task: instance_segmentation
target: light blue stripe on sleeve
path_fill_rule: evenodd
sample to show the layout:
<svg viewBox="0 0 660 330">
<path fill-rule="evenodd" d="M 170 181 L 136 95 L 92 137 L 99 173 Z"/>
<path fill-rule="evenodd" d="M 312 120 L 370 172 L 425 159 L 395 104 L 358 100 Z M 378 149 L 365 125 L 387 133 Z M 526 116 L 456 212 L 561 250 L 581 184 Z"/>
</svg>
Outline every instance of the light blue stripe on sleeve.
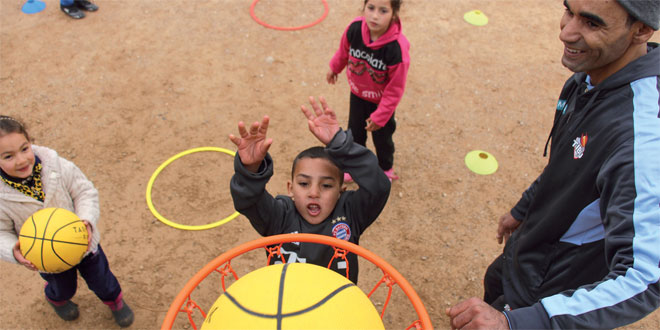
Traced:
<svg viewBox="0 0 660 330">
<path fill-rule="evenodd" d="M 569 297 L 559 294 L 542 299 L 542 303 L 550 317 L 561 315 L 580 315 L 597 309 L 614 305 L 626 300 L 646 290 L 649 284 L 658 282 L 660 275 L 660 181 L 660 166 L 656 165 L 660 157 L 660 121 L 658 117 L 660 96 L 657 87 L 657 77 L 650 77 L 635 81 L 631 85 L 634 95 L 633 99 L 634 139 L 634 162 L 636 197 L 634 202 L 633 219 L 635 234 L 633 241 L 633 266 L 622 276 L 602 282 L 591 290 L 581 289 L 577 290 Z"/>
</svg>

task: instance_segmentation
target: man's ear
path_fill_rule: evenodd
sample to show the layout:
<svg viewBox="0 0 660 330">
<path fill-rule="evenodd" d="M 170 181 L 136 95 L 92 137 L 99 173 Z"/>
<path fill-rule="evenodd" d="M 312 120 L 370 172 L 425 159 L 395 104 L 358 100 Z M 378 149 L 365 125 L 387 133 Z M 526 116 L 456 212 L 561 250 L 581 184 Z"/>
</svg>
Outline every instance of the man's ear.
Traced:
<svg viewBox="0 0 660 330">
<path fill-rule="evenodd" d="M 648 42 L 648 41 L 653 35 L 655 31 L 650 27 L 640 21 L 635 21 L 633 28 L 633 35 L 632 42 L 635 44 L 644 44 Z"/>
</svg>

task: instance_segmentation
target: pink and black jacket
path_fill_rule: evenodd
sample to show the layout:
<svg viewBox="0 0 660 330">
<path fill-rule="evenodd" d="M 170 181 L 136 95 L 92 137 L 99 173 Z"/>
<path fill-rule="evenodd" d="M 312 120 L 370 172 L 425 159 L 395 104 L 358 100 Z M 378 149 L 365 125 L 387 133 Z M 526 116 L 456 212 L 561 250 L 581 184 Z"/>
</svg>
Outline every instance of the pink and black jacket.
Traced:
<svg viewBox="0 0 660 330">
<path fill-rule="evenodd" d="M 350 23 L 343 35 L 339 48 L 329 63 L 331 70 L 338 74 L 347 66 L 347 77 L 352 93 L 364 100 L 378 104 L 378 108 L 370 116 L 373 122 L 384 127 L 393 114 L 404 93 L 406 78 L 410 62 L 409 55 L 410 44 L 401 31 L 401 25 L 399 21 L 393 21 L 388 29 L 377 41 L 371 42 L 369 29 L 363 17 L 359 17 Z"/>
</svg>

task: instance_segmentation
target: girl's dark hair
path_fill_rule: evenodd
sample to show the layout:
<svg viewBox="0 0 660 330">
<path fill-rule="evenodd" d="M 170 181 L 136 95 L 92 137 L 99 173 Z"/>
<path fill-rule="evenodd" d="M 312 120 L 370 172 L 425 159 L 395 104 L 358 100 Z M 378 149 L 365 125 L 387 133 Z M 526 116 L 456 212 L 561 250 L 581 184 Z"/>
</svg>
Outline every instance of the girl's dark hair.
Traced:
<svg viewBox="0 0 660 330">
<path fill-rule="evenodd" d="M 31 141 L 28 133 L 23 124 L 17 120 L 9 116 L 0 115 L 0 136 L 2 136 L 13 133 L 17 133 L 22 134 L 26 137 L 27 141 Z"/>
<path fill-rule="evenodd" d="M 293 162 L 291 173 L 292 179 L 295 171 L 298 160 L 305 158 L 309 158 L 314 159 L 318 158 L 325 159 L 329 161 L 335 166 L 336 166 L 339 171 L 339 185 L 343 184 L 343 172 L 340 167 L 337 163 L 327 152 L 323 147 L 319 146 L 315 146 L 304 150 L 297 155 Z"/>
<path fill-rule="evenodd" d="M 395 22 L 399 20 L 399 16 L 398 14 L 403 0 L 390 0 L 390 5 L 392 9 L 392 18 Z M 369 0 L 364 0 L 363 11 L 366 6 L 366 5 Z"/>
</svg>

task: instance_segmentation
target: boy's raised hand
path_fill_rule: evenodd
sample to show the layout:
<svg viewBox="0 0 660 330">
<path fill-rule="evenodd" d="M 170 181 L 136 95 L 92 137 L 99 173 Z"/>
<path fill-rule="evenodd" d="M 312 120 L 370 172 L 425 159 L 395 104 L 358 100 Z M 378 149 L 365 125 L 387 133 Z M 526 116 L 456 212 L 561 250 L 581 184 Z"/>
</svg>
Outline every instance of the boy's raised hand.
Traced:
<svg viewBox="0 0 660 330">
<path fill-rule="evenodd" d="M 249 171 L 256 173 L 265 157 L 268 150 L 273 141 L 266 138 L 269 121 L 269 116 L 264 116 L 261 123 L 255 122 L 251 125 L 249 131 L 247 129 L 242 121 L 238 123 L 239 137 L 230 134 L 229 138 L 238 148 L 238 153 L 243 164 Z"/>
<path fill-rule="evenodd" d="M 334 111 L 330 109 L 323 97 L 319 97 L 320 105 L 315 101 L 314 97 L 310 97 L 309 100 L 311 107 L 312 105 L 313 112 L 302 105 L 301 109 L 308 120 L 308 125 L 310 130 L 320 141 L 326 145 L 331 141 L 340 128 Z"/>
</svg>

